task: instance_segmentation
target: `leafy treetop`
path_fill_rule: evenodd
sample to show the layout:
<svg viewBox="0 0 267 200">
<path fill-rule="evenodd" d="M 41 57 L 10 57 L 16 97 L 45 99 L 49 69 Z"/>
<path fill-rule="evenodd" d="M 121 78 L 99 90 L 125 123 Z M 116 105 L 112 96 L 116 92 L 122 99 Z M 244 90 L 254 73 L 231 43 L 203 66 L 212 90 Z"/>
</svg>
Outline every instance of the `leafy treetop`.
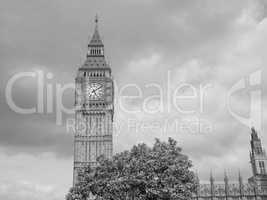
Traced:
<svg viewBox="0 0 267 200">
<path fill-rule="evenodd" d="M 127 199 L 146 200 L 157 200 L 191 199 L 192 195 L 196 188 L 196 180 L 193 173 L 190 169 L 192 165 L 187 156 L 181 153 L 181 148 L 177 146 L 177 142 L 173 139 L 169 138 L 168 142 L 163 142 L 158 139 L 156 139 L 153 147 L 150 147 L 145 144 L 140 144 L 133 146 L 131 150 L 119 153 L 113 156 L 111 160 L 107 160 L 102 156 L 98 158 L 98 164 L 95 168 L 87 167 L 79 174 L 79 183 L 72 188 L 66 198 L 68 200 L 84 200 L 93 195 L 100 199 L 111 200 L 123 200 Z"/>
</svg>

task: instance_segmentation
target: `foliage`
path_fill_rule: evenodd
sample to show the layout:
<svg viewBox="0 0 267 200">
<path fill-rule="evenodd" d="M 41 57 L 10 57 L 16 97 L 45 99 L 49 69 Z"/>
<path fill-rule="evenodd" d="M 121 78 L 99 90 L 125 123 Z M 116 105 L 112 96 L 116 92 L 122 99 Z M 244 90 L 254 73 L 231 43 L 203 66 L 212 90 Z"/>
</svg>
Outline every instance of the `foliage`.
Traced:
<svg viewBox="0 0 267 200">
<path fill-rule="evenodd" d="M 105 200 L 123 200 L 127 199 L 144 200 L 156 200 L 191 199 L 192 192 L 196 189 L 196 183 L 194 174 L 190 169 L 192 166 L 191 161 L 188 160 L 187 156 L 183 155 L 175 140 L 169 138 L 168 142 L 162 142 L 157 138 L 152 148 L 143 143 L 135 146 L 130 150 L 114 155 L 110 161 L 101 156 L 98 160 L 98 165 L 93 169 L 89 167 L 82 172 L 79 177 L 80 182 L 72 188 L 66 198 L 68 200 L 84 200 L 91 194 Z"/>
</svg>

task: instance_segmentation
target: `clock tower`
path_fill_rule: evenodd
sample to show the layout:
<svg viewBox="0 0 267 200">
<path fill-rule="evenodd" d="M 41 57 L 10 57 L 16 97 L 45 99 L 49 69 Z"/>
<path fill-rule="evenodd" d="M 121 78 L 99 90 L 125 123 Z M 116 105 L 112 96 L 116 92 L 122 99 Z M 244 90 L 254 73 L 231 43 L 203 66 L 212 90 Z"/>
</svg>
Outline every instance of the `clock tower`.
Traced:
<svg viewBox="0 0 267 200">
<path fill-rule="evenodd" d="M 85 62 L 78 70 L 75 82 L 75 115 L 76 129 L 74 139 L 74 159 L 73 180 L 73 184 L 78 183 L 78 171 L 87 166 L 95 166 L 97 158 L 102 155 L 107 158 L 111 158 L 113 144 L 112 140 L 114 105 L 114 90 L 113 81 L 111 73 L 111 69 L 105 59 L 104 52 L 104 46 L 99 34 L 98 27 L 98 20 L 96 16 L 95 23 L 95 28 L 94 33 L 88 45 L 88 50 Z"/>
</svg>

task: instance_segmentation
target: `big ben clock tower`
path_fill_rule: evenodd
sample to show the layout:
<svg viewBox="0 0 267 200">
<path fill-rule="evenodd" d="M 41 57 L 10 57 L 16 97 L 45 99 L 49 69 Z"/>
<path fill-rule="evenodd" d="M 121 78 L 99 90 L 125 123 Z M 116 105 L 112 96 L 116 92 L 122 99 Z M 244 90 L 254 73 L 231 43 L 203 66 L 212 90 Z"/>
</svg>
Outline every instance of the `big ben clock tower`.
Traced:
<svg viewBox="0 0 267 200">
<path fill-rule="evenodd" d="M 88 45 L 88 50 L 85 63 L 78 69 L 77 75 L 75 81 L 75 85 L 76 89 L 75 94 L 75 112 L 76 130 L 74 138 L 74 159 L 73 182 L 75 185 L 78 181 L 78 174 L 79 170 L 89 165 L 93 167 L 96 163 L 96 160 L 101 154 L 108 158 L 112 157 L 112 143 L 113 121 L 114 106 L 113 97 L 114 92 L 113 83 L 110 66 L 106 62 L 104 54 L 104 47 L 98 31 L 98 20 L 96 16 L 95 23 L 95 31 Z"/>
</svg>

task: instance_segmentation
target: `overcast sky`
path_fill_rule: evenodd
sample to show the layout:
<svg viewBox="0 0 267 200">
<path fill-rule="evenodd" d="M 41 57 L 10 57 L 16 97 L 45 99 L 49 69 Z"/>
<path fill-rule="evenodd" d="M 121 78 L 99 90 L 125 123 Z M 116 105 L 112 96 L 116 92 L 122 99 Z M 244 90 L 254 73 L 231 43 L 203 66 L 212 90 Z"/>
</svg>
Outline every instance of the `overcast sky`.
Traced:
<svg viewBox="0 0 267 200">
<path fill-rule="evenodd" d="M 63 198 L 72 183 L 73 149 L 73 134 L 66 131 L 66 120 L 74 115 L 63 115 L 63 125 L 56 125 L 56 108 L 52 113 L 20 114 L 12 110 L 6 102 L 5 92 L 6 86 L 11 77 L 20 72 L 35 72 L 40 70 L 46 74 L 53 73 L 52 79 L 45 79 L 45 86 L 50 83 L 55 91 L 55 84 L 73 84 L 77 69 L 85 60 L 88 42 L 94 30 L 94 18 L 97 12 L 99 19 L 99 30 L 105 46 L 106 57 L 111 66 L 117 88 L 115 109 L 114 150 L 118 152 L 127 149 L 140 142 L 152 144 L 156 136 L 164 140 L 170 136 L 177 139 L 184 152 L 193 161 L 194 169 L 198 171 L 201 180 L 205 181 L 209 179 L 209 173 L 211 168 L 216 179 L 221 182 L 224 170 L 228 171 L 231 180 L 236 180 L 239 168 L 245 179 L 252 175 L 249 160 L 249 148 L 250 132 L 249 127 L 233 116 L 228 109 L 227 94 L 238 81 L 258 71 L 263 75 L 259 88 L 251 88 L 262 92 L 262 127 L 256 127 L 263 140 L 263 145 L 267 148 L 266 123 L 267 118 L 264 112 L 267 107 L 266 89 L 267 39 L 267 1 L 245 0 L 228 1 L 210 0 L 193 1 L 189 0 L 110 0 L 106 1 L 96 0 L 78 0 L 74 1 L 64 0 L 45 1 L 35 0 L 1 0 L 0 13 L 0 111 L 0 199 L 13 200 L 41 200 L 45 199 L 58 200 Z M 37 78 L 26 77 L 16 82 L 12 91 L 15 103 L 24 108 L 36 107 L 37 97 Z M 197 91 L 197 99 L 187 99 L 180 103 L 183 110 L 194 110 L 192 114 L 183 114 L 172 106 L 167 110 L 168 99 L 166 93 L 168 82 L 172 92 L 183 83 L 191 84 Z M 251 97 L 252 93 L 248 87 L 231 97 L 231 109 L 241 117 L 250 117 Z M 200 119 L 206 127 L 201 132 L 195 131 L 167 129 L 163 132 L 164 123 L 179 122 L 193 122 Z M 127 84 L 134 84 L 142 89 L 141 97 L 123 102 L 123 107 L 119 105 L 120 89 Z M 154 98 L 147 104 L 150 110 L 156 109 L 161 101 L 164 105 L 164 110 L 151 114 L 144 110 L 145 99 L 160 93 L 156 87 L 149 87 L 149 84 L 159 85 L 163 91 L 162 98 Z M 74 92 L 68 89 L 63 96 L 63 104 L 70 109 L 74 101 Z M 199 87 L 207 86 L 203 99 L 203 110 L 200 110 L 200 94 Z M 125 92 L 131 96 L 141 95 L 133 86 Z M 192 88 L 184 88 L 181 95 L 192 95 Z M 124 108 L 139 111 L 134 113 L 125 112 Z M 56 107 L 56 92 L 54 91 L 54 107 Z M 137 131 L 133 126 L 133 122 L 138 125 Z"/>
</svg>

